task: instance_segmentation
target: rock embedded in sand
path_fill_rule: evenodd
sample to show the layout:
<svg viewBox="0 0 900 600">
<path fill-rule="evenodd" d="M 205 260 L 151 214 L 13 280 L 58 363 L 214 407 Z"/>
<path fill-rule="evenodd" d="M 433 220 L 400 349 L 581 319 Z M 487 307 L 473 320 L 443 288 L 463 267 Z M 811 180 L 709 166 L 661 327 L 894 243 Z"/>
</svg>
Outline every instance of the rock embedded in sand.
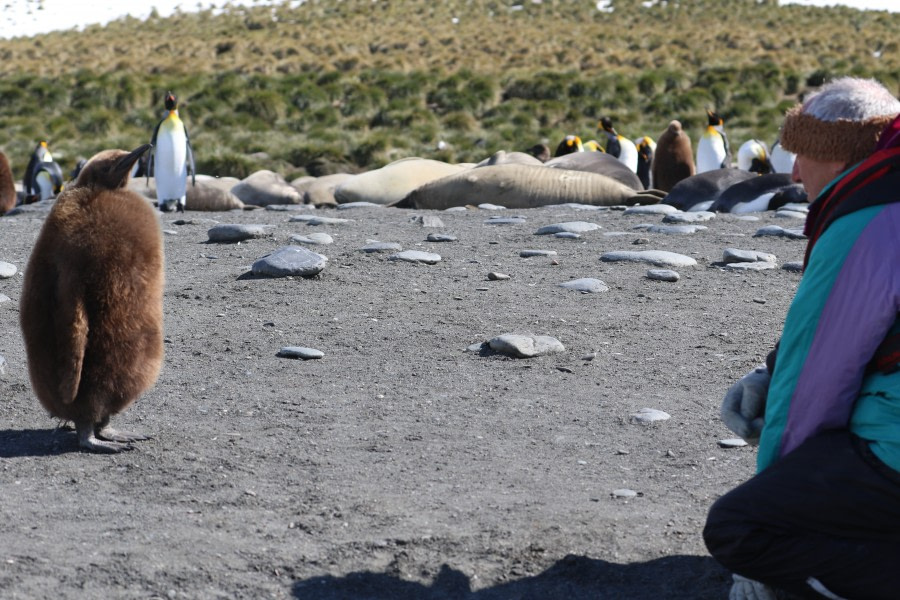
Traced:
<svg viewBox="0 0 900 600">
<path fill-rule="evenodd" d="M 621 498 L 628 499 L 637 497 L 638 493 L 636 491 L 629 489 L 624 488 L 620 489 L 612 490 L 611 495 L 616 498 Z"/>
<path fill-rule="evenodd" d="M 759 261 L 757 262 L 739 262 L 726 264 L 724 268 L 729 271 L 757 271 L 773 269 L 777 266 L 775 262 Z"/>
<path fill-rule="evenodd" d="M 340 204 L 337 205 L 337 210 L 349 210 L 359 208 L 382 208 L 383 205 L 371 202 L 365 201 L 358 201 L 356 202 L 352 202 Z"/>
<path fill-rule="evenodd" d="M 787 271 L 794 272 L 803 272 L 803 261 L 790 261 L 786 262 L 782 265 L 782 269 Z"/>
<path fill-rule="evenodd" d="M 593 278 L 582 278 L 575 280 L 558 284 L 561 287 L 585 293 L 599 293 L 609 291 L 609 287 L 601 280 Z"/>
<path fill-rule="evenodd" d="M 518 358 L 527 358 L 549 354 L 564 352 L 565 348 L 559 340 L 550 336 L 530 336 L 514 334 L 504 334 L 491 339 L 488 343 L 489 347 L 495 352 Z"/>
<path fill-rule="evenodd" d="M 652 280 L 671 282 L 676 282 L 680 279 L 680 275 L 676 271 L 667 269 L 650 269 L 647 273 L 647 277 Z"/>
<path fill-rule="evenodd" d="M 510 280 L 510 275 L 502 273 L 496 272 L 489 272 L 486 279 L 494 281 L 505 280 Z"/>
<path fill-rule="evenodd" d="M 747 446 L 748 444 L 744 439 L 738 438 L 730 438 L 726 439 L 718 440 L 718 445 L 723 448 L 737 448 Z"/>
<path fill-rule="evenodd" d="M 17 267 L 11 263 L 0 261 L 0 279 L 4 279 L 12 277 L 17 273 Z"/>
<path fill-rule="evenodd" d="M 419 224 L 423 227 L 432 228 L 442 228 L 445 226 L 442 220 L 438 217 L 434 215 L 416 215 L 410 219 L 411 222 Z"/>
<path fill-rule="evenodd" d="M 663 219 L 663 223 L 678 224 L 684 224 L 705 222 L 715 218 L 716 214 L 708 211 L 699 211 L 697 212 L 678 212 L 667 214 Z"/>
<path fill-rule="evenodd" d="M 526 249 L 519 252 L 520 257 L 526 258 L 538 256 L 553 256 L 557 255 L 557 252 L 552 250 L 548 250 Z"/>
<path fill-rule="evenodd" d="M 696 260 L 688 256 L 667 251 L 651 250 L 646 251 L 614 251 L 605 253 L 600 257 L 601 261 L 608 262 L 639 262 L 651 264 L 655 266 L 672 267 L 684 267 L 693 266 L 697 264 Z"/>
<path fill-rule="evenodd" d="M 670 235 L 688 235 L 708 229 L 706 226 L 698 225 L 652 225 L 646 229 L 648 232 Z"/>
<path fill-rule="evenodd" d="M 7 362 L 5 358 L 1 355 L 0 356 L 0 375 L 5 375 L 6 373 L 6 368 Z"/>
<path fill-rule="evenodd" d="M 756 251 L 731 248 L 726 248 L 723 254 L 723 263 L 738 263 L 769 262 L 773 263 L 776 262 L 776 256 L 772 254 Z"/>
<path fill-rule="evenodd" d="M 391 242 L 382 242 L 374 241 L 369 243 L 365 246 L 359 249 L 361 252 L 370 253 L 392 252 L 401 251 L 402 247 L 400 244 Z"/>
<path fill-rule="evenodd" d="M 581 236 L 577 233 L 569 232 L 559 232 L 552 235 L 556 238 L 567 239 L 580 239 Z"/>
<path fill-rule="evenodd" d="M 664 421 L 670 419 L 671 415 L 663 411 L 649 408 L 643 408 L 629 417 L 634 421 L 643 424 L 647 424 L 659 421 Z"/>
<path fill-rule="evenodd" d="M 809 213 L 795 210 L 785 210 L 781 209 L 776 211 L 774 217 L 778 218 L 791 219 L 806 219 L 808 214 Z"/>
<path fill-rule="evenodd" d="M 431 233 L 426 237 L 426 241 L 439 243 L 444 242 L 450 242 L 457 241 L 457 237 L 453 235 L 447 234 L 441 234 Z"/>
<path fill-rule="evenodd" d="M 252 275 L 268 277 L 281 277 L 292 276 L 311 277 L 316 275 L 324 269 L 328 259 L 324 256 L 299 246 L 288 246 L 279 249 L 253 263 L 251 269 Z"/>
<path fill-rule="evenodd" d="M 325 217 L 315 215 L 303 214 L 301 215 L 297 215 L 291 218 L 289 222 L 304 222 L 308 225 L 312 226 L 325 225 L 333 225 L 342 224 L 350 222 L 349 219 Z"/>
<path fill-rule="evenodd" d="M 601 226 L 593 223 L 578 221 L 570 222 L 558 223 L 540 227 L 535 233 L 535 235 L 543 235 L 554 234 L 562 232 L 573 233 L 582 233 L 596 230 L 601 228 Z"/>
<path fill-rule="evenodd" d="M 312 245 L 327 245 L 332 244 L 334 240 L 329 234 L 322 232 L 315 232 L 317 233 L 312 233 L 307 236 L 299 235 L 296 234 L 291 236 L 291 241 L 296 243 Z"/>
<path fill-rule="evenodd" d="M 208 230 L 208 234 L 209 242 L 220 243 L 234 243 L 246 240 L 267 237 L 271 236 L 271 226 L 252 224 L 221 224 L 215 226 Z"/>
<path fill-rule="evenodd" d="M 441 259 L 441 255 L 421 251 L 409 250 L 407 251 L 403 251 L 388 257 L 388 260 L 395 261 L 399 261 L 428 264 L 432 265 L 438 263 Z"/>
<path fill-rule="evenodd" d="M 623 214 L 628 215 L 666 215 L 682 212 L 674 206 L 666 204 L 652 204 L 648 205 L 640 205 L 628 207 L 624 210 Z"/>
<path fill-rule="evenodd" d="M 320 359 L 324 357 L 324 353 L 321 351 L 313 348 L 294 346 L 288 346 L 280 349 L 276 356 L 283 358 L 301 359 L 304 360 Z"/>
<path fill-rule="evenodd" d="M 482 210 L 506 210 L 506 206 L 497 205 L 489 203 L 483 203 L 478 205 L 478 208 Z"/>
<path fill-rule="evenodd" d="M 785 237 L 789 239 L 806 239 L 802 229 L 786 229 L 776 225 L 768 225 L 757 230 L 753 237 L 763 237 L 768 236 L 781 237 Z"/>
<path fill-rule="evenodd" d="M 521 216 L 505 217 L 498 217 L 494 216 L 484 221 L 485 224 L 490 225 L 504 225 L 521 224 L 526 222 L 526 218 Z"/>
<path fill-rule="evenodd" d="M 11 298 L 9 297 L 4 294 L 0 293 L 0 304 L 11 301 Z"/>
</svg>

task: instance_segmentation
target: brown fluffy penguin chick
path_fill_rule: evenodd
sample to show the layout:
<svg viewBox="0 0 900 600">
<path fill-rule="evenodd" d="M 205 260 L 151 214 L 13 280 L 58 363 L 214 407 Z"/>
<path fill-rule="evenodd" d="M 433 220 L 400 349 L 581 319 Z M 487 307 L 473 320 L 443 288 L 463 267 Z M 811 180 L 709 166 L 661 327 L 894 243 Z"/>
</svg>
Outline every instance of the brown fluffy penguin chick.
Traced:
<svg viewBox="0 0 900 600">
<path fill-rule="evenodd" d="M 693 175 L 696 171 L 690 138 L 683 130 L 680 121 L 673 120 L 658 140 L 651 167 L 654 188 L 668 192 L 676 183 Z"/>
<path fill-rule="evenodd" d="M 15 181 L 6 155 L 0 151 L 0 216 L 12 209 L 16 204 L 17 199 L 15 185 Z"/>
<path fill-rule="evenodd" d="M 109 418 L 125 409 L 157 380 L 163 356 L 163 314 L 164 262 L 161 230 L 153 207 L 138 194 L 125 189 L 133 164 L 152 146 L 147 144 L 131 152 L 110 149 L 94 156 L 83 168 L 74 185 L 60 194 L 41 231 L 26 268 L 20 311 L 20 317 L 32 386 L 40 402 L 52 416 L 74 422 L 81 448 L 98 452 L 115 452 L 132 448 L 127 443 L 148 438 L 109 428 Z"/>
</svg>

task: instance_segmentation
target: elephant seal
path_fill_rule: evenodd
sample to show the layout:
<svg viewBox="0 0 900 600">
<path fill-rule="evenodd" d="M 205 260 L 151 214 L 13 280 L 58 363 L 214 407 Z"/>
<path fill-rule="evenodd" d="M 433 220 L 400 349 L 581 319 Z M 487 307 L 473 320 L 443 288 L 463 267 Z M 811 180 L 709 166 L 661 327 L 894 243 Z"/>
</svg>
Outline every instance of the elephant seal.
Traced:
<svg viewBox="0 0 900 600">
<path fill-rule="evenodd" d="M 652 181 L 655 188 L 665 191 L 670 191 L 680 181 L 696 174 L 694 162 L 690 137 L 683 130 L 680 121 L 672 120 L 657 141 L 651 167 Z"/>
<path fill-rule="evenodd" d="M 708 210 L 715 212 L 745 213 L 777 209 L 786 204 L 807 202 L 807 195 L 803 186 L 792 182 L 790 174 L 772 173 L 749 178 L 734 184 L 724 190 Z"/>
<path fill-rule="evenodd" d="M 579 152 L 552 158 L 545 163 L 546 167 L 598 173 L 614 179 L 637 191 L 641 191 L 645 189 L 637 175 L 618 159 L 609 154 L 602 152 Z"/>
<path fill-rule="evenodd" d="M 43 406 L 53 417 L 74 422 L 80 447 L 93 452 L 118 452 L 131 447 L 127 444 L 147 437 L 109 429 L 109 418 L 125 409 L 155 382 L 162 363 L 164 262 L 162 235 L 156 211 L 147 201 L 125 187 L 134 163 L 151 147 L 148 143 L 130 153 L 120 150 L 106 150 L 94 156 L 84 167 L 74 185 L 61 193 L 42 227 L 25 272 L 20 305 L 20 321 L 33 390 Z"/>
<path fill-rule="evenodd" d="M 336 188 L 343 183 L 352 179 L 356 175 L 348 173 L 335 173 L 337 174 L 325 175 L 318 177 L 314 181 L 304 185 L 305 189 L 302 194 L 304 203 L 313 205 L 318 207 L 325 206 L 335 207 L 338 203 L 334 195 Z"/>
<path fill-rule="evenodd" d="M 398 202 L 415 189 L 429 182 L 458 172 L 467 168 L 440 161 L 420 158 L 407 158 L 390 163 L 384 167 L 356 175 L 337 186 L 334 191 L 334 198 L 338 204 L 357 202 L 369 202 L 382 205 Z M 527 155 L 523 155 L 536 162 L 538 160 Z"/>
<path fill-rule="evenodd" d="M 665 193 L 655 190 L 639 192 L 609 177 L 595 173 L 534 166 L 509 164 L 483 167 L 466 171 L 434 181 L 415 190 L 394 206 L 422 209 L 443 209 L 487 202 L 509 208 L 532 208 L 549 205 L 576 203 L 600 206 L 643 204 L 656 204 Z"/>
<path fill-rule="evenodd" d="M 271 204 L 303 204 L 303 196 L 279 174 L 268 170 L 262 170 L 253 173 L 231 188 L 231 193 L 238 197 L 243 203 L 258 206 L 267 206 Z"/>
<path fill-rule="evenodd" d="M 205 181 L 201 180 L 192 185 L 188 185 L 186 193 L 186 209 L 196 211 L 227 211 L 237 209 L 244 209 L 245 205 L 240 199 L 229 191 Z"/>
<path fill-rule="evenodd" d="M 540 165 L 546 162 L 530 154 L 522 152 L 507 152 L 500 150 L 491 156 L 477 163 L 475 167 L 491 166 L 501 164 L 513 164 Z"/>
<path fill-rule="evenodd" d="M 708 210 L 725 190 L 736 183 L 758 176 L 750 172 L 734 168 L 722 168 L 694 175 L 677 183 L 662 201 L 663 204 L 669 204 L 683 211 L 702 210 Z"/>
</svg>

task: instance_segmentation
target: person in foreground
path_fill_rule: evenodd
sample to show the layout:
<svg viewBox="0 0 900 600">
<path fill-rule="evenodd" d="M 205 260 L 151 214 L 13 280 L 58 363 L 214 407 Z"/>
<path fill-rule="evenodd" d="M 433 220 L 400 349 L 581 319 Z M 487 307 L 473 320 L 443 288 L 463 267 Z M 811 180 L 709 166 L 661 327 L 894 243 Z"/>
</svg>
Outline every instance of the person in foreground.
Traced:
<svg viewBox="0 0 900 600">
<path fill-rule="evenodd" d="M 806 598 L 883 600 L 900 596 L 900 294 L 900 102 L 875 80 L 843 78 L 828 83 L 802 104 L 787 112 L 781 135 L 783 147 L 797 154 L 793 178 L 804 185 L 812 202 L 804 230 L 808 240 L 804 261 L 804 274 L 788 312 L 779 344 L 766 362 L 730 387 L 722 404 L 721 417 L 732 431 L 758 445 L 758 474 L 713 503 L 703 535 L 710 554 L 735 574 L 729 598 L 767 600 L 791 594 Z"/>
</svg>

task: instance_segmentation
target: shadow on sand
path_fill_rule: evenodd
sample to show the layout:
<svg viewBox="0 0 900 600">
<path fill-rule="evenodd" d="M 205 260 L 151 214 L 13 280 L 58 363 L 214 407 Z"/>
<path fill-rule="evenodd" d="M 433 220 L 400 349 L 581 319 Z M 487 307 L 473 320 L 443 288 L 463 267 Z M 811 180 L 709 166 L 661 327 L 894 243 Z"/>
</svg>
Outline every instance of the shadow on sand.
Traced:
<svg viewBox="0 0 900 600">
<path fill-rule="evenodd" d="M 80 451 L 74 429 L 60 428 L 25 430 L 0 430 L 0 458 L 9 458 L 51 456 Z"/>
<path fill-rule="evenodd" d="M 401 580 L 391 575 L 368 572 L 352 573 L 344 577 L 323 576 L 296 582 L 293 588 L 294 598 L 306 600 L 665 600 L 673 599 L 696 600 L 716 600 L 726 598 L 731 581 L 730 574 L 711 557 L 678 555 L 635 564 L 619 564 L 569 554 L 541 574 L 473 592 L 468 576 L 444 564 L 431 585 Z"/>
</svg>

